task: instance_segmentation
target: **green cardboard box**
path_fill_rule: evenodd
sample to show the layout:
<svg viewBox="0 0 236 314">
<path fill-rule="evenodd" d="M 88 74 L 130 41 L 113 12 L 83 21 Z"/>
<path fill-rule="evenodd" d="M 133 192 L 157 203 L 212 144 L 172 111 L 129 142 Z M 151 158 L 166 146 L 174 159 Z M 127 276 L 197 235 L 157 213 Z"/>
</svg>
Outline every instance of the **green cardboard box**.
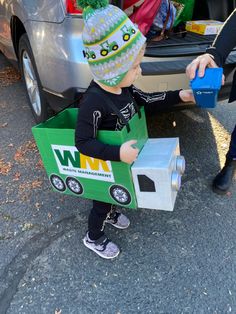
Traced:
<svg viewBox="0 0 236 314">
<path fill-rule="evenodd" d="M 137 208 L 137 204 L 131 170 L 131 165 L 122 162 L 104 161 L 80 154 L 74 144 L 74 136 L 77 117 L 79 110 L 74 108 L 65 110 L 43 123 L 31 128 L 36 142 L 45 168 L 51 184 L 54 190 L 62 193 L 110 203 L 130 208 Z M 125 126 L 121 131 L 98 131 L 98 139 L 105 143 L 119 145 L 131 139 L 135 139 L 138 141 L 137 146 L 141 150 L 148 138 L 144 108 L 140 110 L 141 116 L 137 112 L 129 122 L 130 130 L 129 132 Z"/>
</svg>

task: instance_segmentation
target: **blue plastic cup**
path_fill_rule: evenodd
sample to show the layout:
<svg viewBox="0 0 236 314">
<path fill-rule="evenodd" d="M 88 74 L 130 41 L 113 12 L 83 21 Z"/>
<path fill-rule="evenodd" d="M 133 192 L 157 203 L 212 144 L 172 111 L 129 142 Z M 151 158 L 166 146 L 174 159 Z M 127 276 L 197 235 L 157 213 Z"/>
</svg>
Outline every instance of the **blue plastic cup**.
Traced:
<svg viewBox="0 0 236 314">
<path fill-rule="evenodd" d="M 196 103 L 199 107 L 206 108 L 213 108 L 216 106 L 217 102 L 218 93 L 221 87 L 222 78 L 223 72 L 223 68 L 206 68 L 204 77 L 200 78 L 198 75 L 198 71 L 196 71 L 196 75 L 194 79 L 190 81 L 190 85 L 193 91 L 194 96 Z"/>
</svg>

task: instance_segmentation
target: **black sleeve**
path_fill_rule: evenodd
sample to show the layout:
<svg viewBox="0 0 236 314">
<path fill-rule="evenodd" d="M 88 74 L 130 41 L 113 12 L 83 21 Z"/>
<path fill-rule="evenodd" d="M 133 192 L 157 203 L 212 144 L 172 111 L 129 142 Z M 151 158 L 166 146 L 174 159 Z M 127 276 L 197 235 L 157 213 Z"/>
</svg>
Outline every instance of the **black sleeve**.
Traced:
<svg viewBox="0 0 236 314">
<path fill-rule="evenodd" d="M 77 121 L 75 133 L 75 146 L 82 154 L 103 160 L 120 161 L 120 145 L 111 145 L 105 144 L 101 142 L 96 139 L 98 130 L 101 124 L 102 120 L 106 116 L 105 108 L 102 103 L 102 99 L 93 94 L 88 94 L 84 96 L 78 116 Z"/>
<path fill-rule="evenodd" d="M 181 101 L 179 94 L 180 90 L 174 91 L 160 92 L 150 93 L 144 92 L 132 85 L 129 90 L 135 99 L 139 106 L 144 106 L 146 111 L 147 112 L 154 113 L 164 109 L 170 108 L 176 104 L 180 103 Z"/>
<path fill-rule="evenodd" d="M 213 55 L 214 59 L 218 66 L 222 66 L 225 62 L 229 54 L 233 49 L 236 45 L 236 8 L 233 12 L 225 22 L 221 30 L 213 43 L 212 47 L 208 48 L 206 52 L 212 55 Z"/>
</svg>

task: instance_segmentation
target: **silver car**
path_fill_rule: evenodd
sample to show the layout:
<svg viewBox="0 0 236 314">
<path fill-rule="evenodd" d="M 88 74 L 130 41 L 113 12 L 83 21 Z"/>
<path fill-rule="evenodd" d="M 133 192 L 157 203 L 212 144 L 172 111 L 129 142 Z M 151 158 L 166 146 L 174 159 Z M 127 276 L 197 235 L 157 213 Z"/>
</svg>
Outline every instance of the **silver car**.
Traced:
<svg viewBox="0 0 236 314">
<path fill-rule="evenodd" d="M 85 91 L 91 81 L 91 75 L 84 55 L 81 35 L 83 24 L 81 12 L 76 6 L 76 0 L 0 0 L 0 50 L 9 60 L 20 68 L 25 84 L 30 105 L 36 122 L 41 122 L 48 118 L 50 109 L 58 111 L 71 104 L 78 102 L 81 94 Z M 186 36 L 175 34 L 168 39 L 160 42 L 149 42 L 142 64 L 142 75 L 137 82 L 137 86 L 146 91 L 152 91 L 184 88 L 188 87 L 189 83 L 185 75 L 185 69 L 188 63 L 199 54 L 203 53 L 212 42 L 215 36 L 202 36 L 189 32 Z M 225 20 L 235 6 L 235 0 L 224 0 L 218 1 L 208 0 L 196 1 L 193 19 L 208 19 Z M 226 83 L 221 92 L 221 97 L 227 97 L 232 78 L 232 73 L 236 63 L 236 53 L 232 52 L 225 67 Z M 111 1 L 122 8 L 123 1 Z"/>
</svg>

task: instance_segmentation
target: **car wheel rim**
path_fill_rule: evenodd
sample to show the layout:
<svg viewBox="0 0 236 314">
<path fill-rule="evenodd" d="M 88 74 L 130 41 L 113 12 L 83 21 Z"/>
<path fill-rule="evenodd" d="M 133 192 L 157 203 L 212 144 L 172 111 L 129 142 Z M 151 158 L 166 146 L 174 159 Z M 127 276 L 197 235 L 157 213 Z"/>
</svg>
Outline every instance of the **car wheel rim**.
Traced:
<svg viewBox="0 0 236 314">
<path fill-rule="evenodd" d="M 40 116 L 41 112 L 41 102 L 40 98 L 38 82 L 33 67 L 31 60 L 27 52 L 25 50 L 23 53 L 23 70 L 26 84 L 27 90 L 32 107 L 34 111 L 37 116 Z"/>
</svg>

